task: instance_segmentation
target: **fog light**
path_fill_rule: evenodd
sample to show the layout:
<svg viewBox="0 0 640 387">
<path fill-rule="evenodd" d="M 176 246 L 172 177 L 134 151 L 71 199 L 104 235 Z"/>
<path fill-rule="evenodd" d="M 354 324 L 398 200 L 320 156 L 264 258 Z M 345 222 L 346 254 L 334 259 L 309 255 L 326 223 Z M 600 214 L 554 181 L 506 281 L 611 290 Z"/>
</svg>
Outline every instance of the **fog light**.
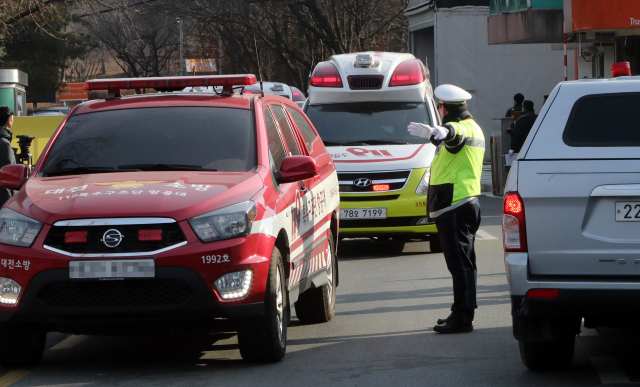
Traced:
<svg viewBox="0 0 640 387">
<path fill-rule="evenodd" d="M 11 305 L 15 305 L 18 303 L 18 299 L 22 289 L 20 285 L 12 279 L 0 277 L 0 304 Z"/>
<path fill-rule="evenodd" d="M 428 217 L 422 217 L 424 218 L 420 218 L 417 222 L 416 225 L 426 225 L 430 223 Z"/>
<path fill-rule="evenodd" d="M 234 299 L 241 298 L 247 295 L 252 281 L 252 270 L 246 270 L 244 271 L 236 272 L 227 274 L 221 277 L 217 280 L 214 283 L 218 291 L 223 299 Z"/>
</svg>

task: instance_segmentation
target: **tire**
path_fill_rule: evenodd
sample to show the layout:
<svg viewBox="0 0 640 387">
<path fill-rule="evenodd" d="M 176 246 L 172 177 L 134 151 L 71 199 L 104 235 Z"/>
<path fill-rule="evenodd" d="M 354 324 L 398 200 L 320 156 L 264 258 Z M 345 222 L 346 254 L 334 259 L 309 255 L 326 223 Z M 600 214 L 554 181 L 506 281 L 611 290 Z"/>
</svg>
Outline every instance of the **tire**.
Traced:
<svg viewBox="0 0 640 387">
<path fill-rule="evenodd" d="M 532 371 L 546 371 L 563 370 L 569 368 L 573 359 L 575 344 L 575 336 L 571 336 L 558 341 L 538 343 L 526 342 L 519 341 L 521 358 L 525 366 Z"/>
<path fill-rule="evenodd" d="M 385 244 L 385 250 L 391 254 L 396 255 L 402 254 L 405 246 L 406 241 L 405 243 L 404 241 L 393 240 Z"/>
<path fill-rule="evenodd" d="M 430 252 L 433 253 L 441 253 L 443 252 L 441 242 L 439 236 L 439 234 L 429 234 Z"/>
<path fill-rule="evenodd" d="M 278 248 L 274 247 L 271 259 L 264 303 L 265 311 L 264 316 L 247 321 L 238 321 L 238 339 L 241 356 L 244 360 L 252 362 L 278 362 L 285 356 L 286 350 L 287 322 L 289 318 L 290 309 L 287 303 L 288 298 L 281 253 Z"/>
<path fill-rule="evenodd" d="M 4 368 L 10 369 L 15 368 L 32 367 L 38 364 L 42 357 L 44 352 L 46 339 L 46 332 L 34 329 L 27 326 L 22 327 L 12 326 L 2 326 L 0 329 L 0 347 L 6 350 L 0 351 L 0 365 Z"/>
<path fill-rule="evenodd" d="M 319 288 L 315 288 L 309 289 L 300 295 L 295 305 L 296 314 L 299 320 L 306 324 L 324 323 L 330 321 L 335 315 L 336 288 L 337 272 L 337 264 L 333 237 L 330 231 L 327 255 L 327 274 L 329 279 L 328 283 Z"/>
</svg>

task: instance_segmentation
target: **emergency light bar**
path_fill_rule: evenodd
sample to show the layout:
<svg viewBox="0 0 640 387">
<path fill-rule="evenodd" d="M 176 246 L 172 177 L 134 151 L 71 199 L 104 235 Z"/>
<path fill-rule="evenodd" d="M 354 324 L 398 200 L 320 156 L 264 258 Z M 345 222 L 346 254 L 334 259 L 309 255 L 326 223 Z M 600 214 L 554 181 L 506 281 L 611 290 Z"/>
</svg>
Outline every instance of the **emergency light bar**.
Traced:
<svg viewBox="0 0 640 387">
<path fill-rule="evenodd" d="M 158 77 L 136 78 L 104 79 L 97 79 L 87 81 L 84 86 L 85 90 L 103 90 L 114 91 L 115 96 L 119 96 L 119 90 L 124 89 L 145 89 L 149 88 L 158 89 L 182 89 L 186 87 L 203 87 L 214 86 L 223 87 L 223 94 L 231 94 L 232 86 L 243 86 L 257 84 L 256 76 L 252 74 L 244 74 L 242 75 L 232 75 L 177 77 Z"/>
</svg>

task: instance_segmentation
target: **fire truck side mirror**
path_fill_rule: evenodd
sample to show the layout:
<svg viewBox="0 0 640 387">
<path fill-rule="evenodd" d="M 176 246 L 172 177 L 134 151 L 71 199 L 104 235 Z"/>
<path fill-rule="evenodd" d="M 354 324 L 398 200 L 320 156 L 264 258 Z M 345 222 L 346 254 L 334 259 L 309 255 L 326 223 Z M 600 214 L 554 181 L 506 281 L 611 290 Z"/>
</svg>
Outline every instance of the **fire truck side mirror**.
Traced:
<svg viewBox="0 0 640 387">
<path fill-rule="evenodd" d="M 22 164 L 12 164 L 4 166 L 0 170 L 0 186 L 9 189 L 15 190 L 19 190 L 29 177 L 30 171 L 30 166 Z"/>
</svg>

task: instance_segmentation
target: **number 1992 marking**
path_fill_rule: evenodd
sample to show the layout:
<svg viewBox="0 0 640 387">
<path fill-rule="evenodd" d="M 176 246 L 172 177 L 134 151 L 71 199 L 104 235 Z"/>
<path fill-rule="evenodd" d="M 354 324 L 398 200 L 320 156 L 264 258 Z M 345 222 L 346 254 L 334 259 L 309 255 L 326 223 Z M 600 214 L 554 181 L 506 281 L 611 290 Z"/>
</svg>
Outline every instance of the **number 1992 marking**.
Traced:
<svg viewBox="0 0 640 387">
<path fill-rule="evenodd" d="M 202 256 L 203 264 L 226 263 L 230 262 L 229 258 L 230 257 L 226 254 L 222 255 L 212 255 Z"/>
</svg>

